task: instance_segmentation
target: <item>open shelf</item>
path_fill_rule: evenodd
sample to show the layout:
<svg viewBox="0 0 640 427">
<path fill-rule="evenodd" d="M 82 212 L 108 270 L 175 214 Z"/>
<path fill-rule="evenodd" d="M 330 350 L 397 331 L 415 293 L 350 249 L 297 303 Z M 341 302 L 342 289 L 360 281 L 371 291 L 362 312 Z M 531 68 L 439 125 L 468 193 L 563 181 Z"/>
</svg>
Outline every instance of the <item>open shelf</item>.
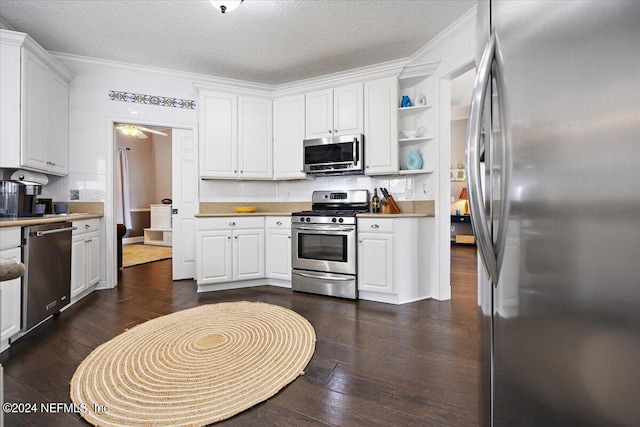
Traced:
<svg viewBox="0 0 640 427">
<path fill-rule="evenodd" d="M 400 143 L 407 143 L 407 144 L 420 142 L 430 140 L 434 138 L 431 136 L 422 136 L 424 137 L 412 138 L 401 138 L 397 141 Z"/>
<path fill-rule="evenodd" d="M 421 169 L 417 169 L 413 170 L 407 169 L 400 169 L 399 171 L 399 175 L 409 175 L 426 174 L 433 173 L 435 169 L 423 168 Z"/>
<path fill-rule="evenodd" d="M 416 106 L 406 107 L 400 107 L 399 110 L 401 112 L 414 112 L 423 111 L 425 110 L 434 107 L 431 105 L 414 105 Z"/>
</svg>

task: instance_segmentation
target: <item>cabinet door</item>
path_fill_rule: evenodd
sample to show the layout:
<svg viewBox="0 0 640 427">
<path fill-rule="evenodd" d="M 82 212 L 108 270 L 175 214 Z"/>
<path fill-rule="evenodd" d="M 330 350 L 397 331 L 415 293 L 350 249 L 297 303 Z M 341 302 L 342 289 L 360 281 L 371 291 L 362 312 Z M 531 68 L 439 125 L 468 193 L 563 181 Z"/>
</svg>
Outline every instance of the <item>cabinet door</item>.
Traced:
<svg viewBox="0 0 640 427">
<path fill-rule="evenodd" d="M 86 270 L 87 286 L 93 285 L 99 282 L 100 272 L 100 244 L 99 233 L 95 232 L 87 235 Z"/>
<path fill-rule="evenodd" d="M 358 134 L 363 133 L 364 127 L 364 121 L 363 84 L 355 84 L 334 89 L 333 101 L 334 105 L 333 114 L 333 135 Z"/>
<path fill-rule="evenodd" d="M 271 179 L 273 175 L 273 169 L 272 152 L 273 148 L 272 119 L 272 101 L 265 99 L 238 97 L 238 160 L 239 178 L 254 179 Z"/>
<path fill-rule="evenodd" d="M 71 298 L 81 293 L 86 287 L 87 280 L 86 273 L 86 258 L 87 246 L 85 233 L 80 235 L 73 236 L 72 243 L 71 272 Z"/>
<path fill-rule="evenodd" d="M 29 50 L 22 48 L 22 56 L 22 139 L 21 164 L 44 171 L 48 171 L 47 142 L 49 138 L 47 124 L 47 113 L 48 107 L 46 99 L 48 76 L 48 66 Z"/>
<path fill-rule="evenodd" d="M 60 175 L 68 175 L 69 156 L 68 117 L 68 86 L 66 82 L 52 72 L 49 72 L 47 83 L 47 127 L 49 131 L 48 137 L 47 156 L 49 163 L 49 173 Z"/>
<path fill-rule="evenodd" d="M 306 94 L 306 138 L 309 139 L 327 137 L 333 136 L 333 90 L 330 89 Z"/>
<path fill-rule="evenodd" d="M 224 282 L 228 282 L 232 280 L 232 249 L 231 241 L 232 231 L 202 231 L 197 234 L 196 245 L 197 267 L 197 284 L 207 284 Z"/>
<path fill-rule="evenodd" d="M 388 174 L 397 174 L 399 169 L 398 154 L 397 100 L 398 94 L 397 79 L 393 77 L 370 82 L 364 84 L 365 95 L 364 99 L 365 105 L 365 131 L 366 139 L 365 162 L 365 173 L 369 175 Z"/>
<path fill-rule="evenodd" d="M 290 230 L 267 230 L 266 243 L 266 274 L 267 278 L 273 278 L 291 281 L 291 234 Z"/>
<path fill-rule="evenodd" d="M 392 234 L 376 233 L 361 233 L 358 237 L 358 287 L 360 291 L 366 291 L 390 294 L 395 293 L 393 281 L 394 273 L 394 238 Z"/>
<path fill-rule="evenodd" d="M 231 95 L 202 91 L 199 98 L 200 106 L 200 173 L 201 177 L 220 178 L 234 178 L 238 176 L 237 169 L 237 96 Z"/>
<path fill-rule="evenodd" d="M 264 229 L 249 229 L 245 230 L 239 230 L 233 231 L 233 248 L 234 246 L 233 259 L 234 266 L 233 273 L 233 280 L 245 280 L 261 278 L 265 277 L 264 256 Z"/>
<path fill-rule="evenodd" d="M 305 103 L 304 94 L 275 100 L 273 105 L 274 125 L 274 179 L 302 179 L 307 176 L 303 171 L 303 141 L 305 138 Z"/>
<path fill-rule="evenodd" d="M 17 278 L 8 281 L 0 282 L 1 301 L 0 314 L 0 325 L 1 329 L 0 336 L 0 341 L 5 341 L 15 334 L 20 331 L 21 317 L 21 279 Z M 21 253 L 20 248 L 14 248 L 0 252 L 0 257 L 7 260 L 17 261 L 21 261 Z"/>
</svg>

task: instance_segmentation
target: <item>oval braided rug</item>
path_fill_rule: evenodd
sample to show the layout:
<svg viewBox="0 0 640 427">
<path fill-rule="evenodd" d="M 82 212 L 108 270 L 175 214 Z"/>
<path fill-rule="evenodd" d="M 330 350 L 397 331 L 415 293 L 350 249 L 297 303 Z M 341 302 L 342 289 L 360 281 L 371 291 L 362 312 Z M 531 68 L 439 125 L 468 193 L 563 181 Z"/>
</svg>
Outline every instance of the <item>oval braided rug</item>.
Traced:
<svg viewBox="0 0 640 427">
<path fill-rule="evenodd" d="M 71 381 L 71 399 L 81 411 L 81 416 L 94 425 L 107 426 L 201 426 L 228 418 L 272 396 L 300 375 L 313 355 L 316 337 L 314 329 L 307 320 L 293 311 L 271 304 L 243 301 L 205 305 L 163 316 L 140 324 L 96 348 L 78 367 Z M 94 404 L 108 409 L 103 411 L 95 410 Z"/>
</svg>

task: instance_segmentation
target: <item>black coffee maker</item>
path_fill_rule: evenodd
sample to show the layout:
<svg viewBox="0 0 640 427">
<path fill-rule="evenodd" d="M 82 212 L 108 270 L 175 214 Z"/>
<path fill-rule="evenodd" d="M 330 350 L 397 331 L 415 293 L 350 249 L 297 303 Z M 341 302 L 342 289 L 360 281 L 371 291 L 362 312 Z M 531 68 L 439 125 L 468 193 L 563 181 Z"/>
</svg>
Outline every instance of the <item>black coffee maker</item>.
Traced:
<svg viewBox="0 0 640 427">
<path fill-rule="evenodd" d="M 18 205 L 18 209 L 17 216 L 20 217 L 42 216 L 42 213 L 35 213 L 35 206 L 37 202 L 37 196 L 41 194 L 42 190 L 42 184 L 28 181 L 12 181 L 18 184 L 18 195 L 17 199 Z"/>
</svg>

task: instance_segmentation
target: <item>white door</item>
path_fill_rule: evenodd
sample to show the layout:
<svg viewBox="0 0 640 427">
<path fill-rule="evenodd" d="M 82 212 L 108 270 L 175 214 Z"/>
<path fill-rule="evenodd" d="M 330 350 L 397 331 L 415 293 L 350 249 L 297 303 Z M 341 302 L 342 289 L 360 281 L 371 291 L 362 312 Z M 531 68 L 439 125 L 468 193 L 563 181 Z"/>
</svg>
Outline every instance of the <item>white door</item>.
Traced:
<svg viewBox="0 0 640 427">
<path fill-rule="evenodd" d="M 87 271 L 86 284 L 89 286 L 98 283 L 100 278 L 100 243 L 99 232 L 95 232 L 87 235 L 87 243 L 86 247 L 87 251 L 85 255 L 86 257 L 86 265 Z"/>
<path fill-rule="evenodd" d="M 285 230 L 266 230 L 266 277 L 287 280 L 291 280 L 291 235 L 290 229 Z"/>
<path fill-rule="evenodd" d="M 82 234 L 78 236 L 73 236 L 72 243 L 71 272 L 71 297 L 74 297 L 82 292 L 85 288 L 86 279 L 85 275 L 86 255 L 86 242 L 85 235 Z"/>
<path fill-rule="evenodd" d="M 22 100 L 22 111 L 23 147 L 21 151 L 21 160 L 24 165 L 43 170 L 48 170 L 47 145 L 48 140 L 46 90 L 47 92 L 48 72 L 47 65 L 36 56 L 26 49 L 22 49 L 23 59 L 22 79 L 23 83 Z"/>
<path fill-rule="evenodd" d="M 47 85 L 47 101 L 48 125 L 49 133 L 48 138 L 47 157 L 50 162 L 49 167 L 50 173 L 54 174 L 67 175 L 68 171 L 69 157 L 68 116 L 68 86 L 66 82 L 52 72 L 49 71 Z"/>
<path fill-rule="evenodd" d="M 0 338 L 1 341 L 6 341 L 12 336 L 20 331 L 21 317 L 21 278 L 0 282 L 0 292 L 2 296 L 0 308 L 0 325 L 1 329 Z M 16 248 L 2 251 L 1 258 L 5 260 L 20 261 L 21 257 L 20 248 Z"/>
<path fill-rule="evenodd" d="M 172 237 L 173 243 L 172 280 L 178 280 L 196 277 L 196 248 L 195 215 L 198 210 L 198 168 L 197 161 L 198 155 L 197 150 L 198 146 L 192 130 L 182 129 L 172 129 L 172 190 L 173 228 Z"/>
</svg>

